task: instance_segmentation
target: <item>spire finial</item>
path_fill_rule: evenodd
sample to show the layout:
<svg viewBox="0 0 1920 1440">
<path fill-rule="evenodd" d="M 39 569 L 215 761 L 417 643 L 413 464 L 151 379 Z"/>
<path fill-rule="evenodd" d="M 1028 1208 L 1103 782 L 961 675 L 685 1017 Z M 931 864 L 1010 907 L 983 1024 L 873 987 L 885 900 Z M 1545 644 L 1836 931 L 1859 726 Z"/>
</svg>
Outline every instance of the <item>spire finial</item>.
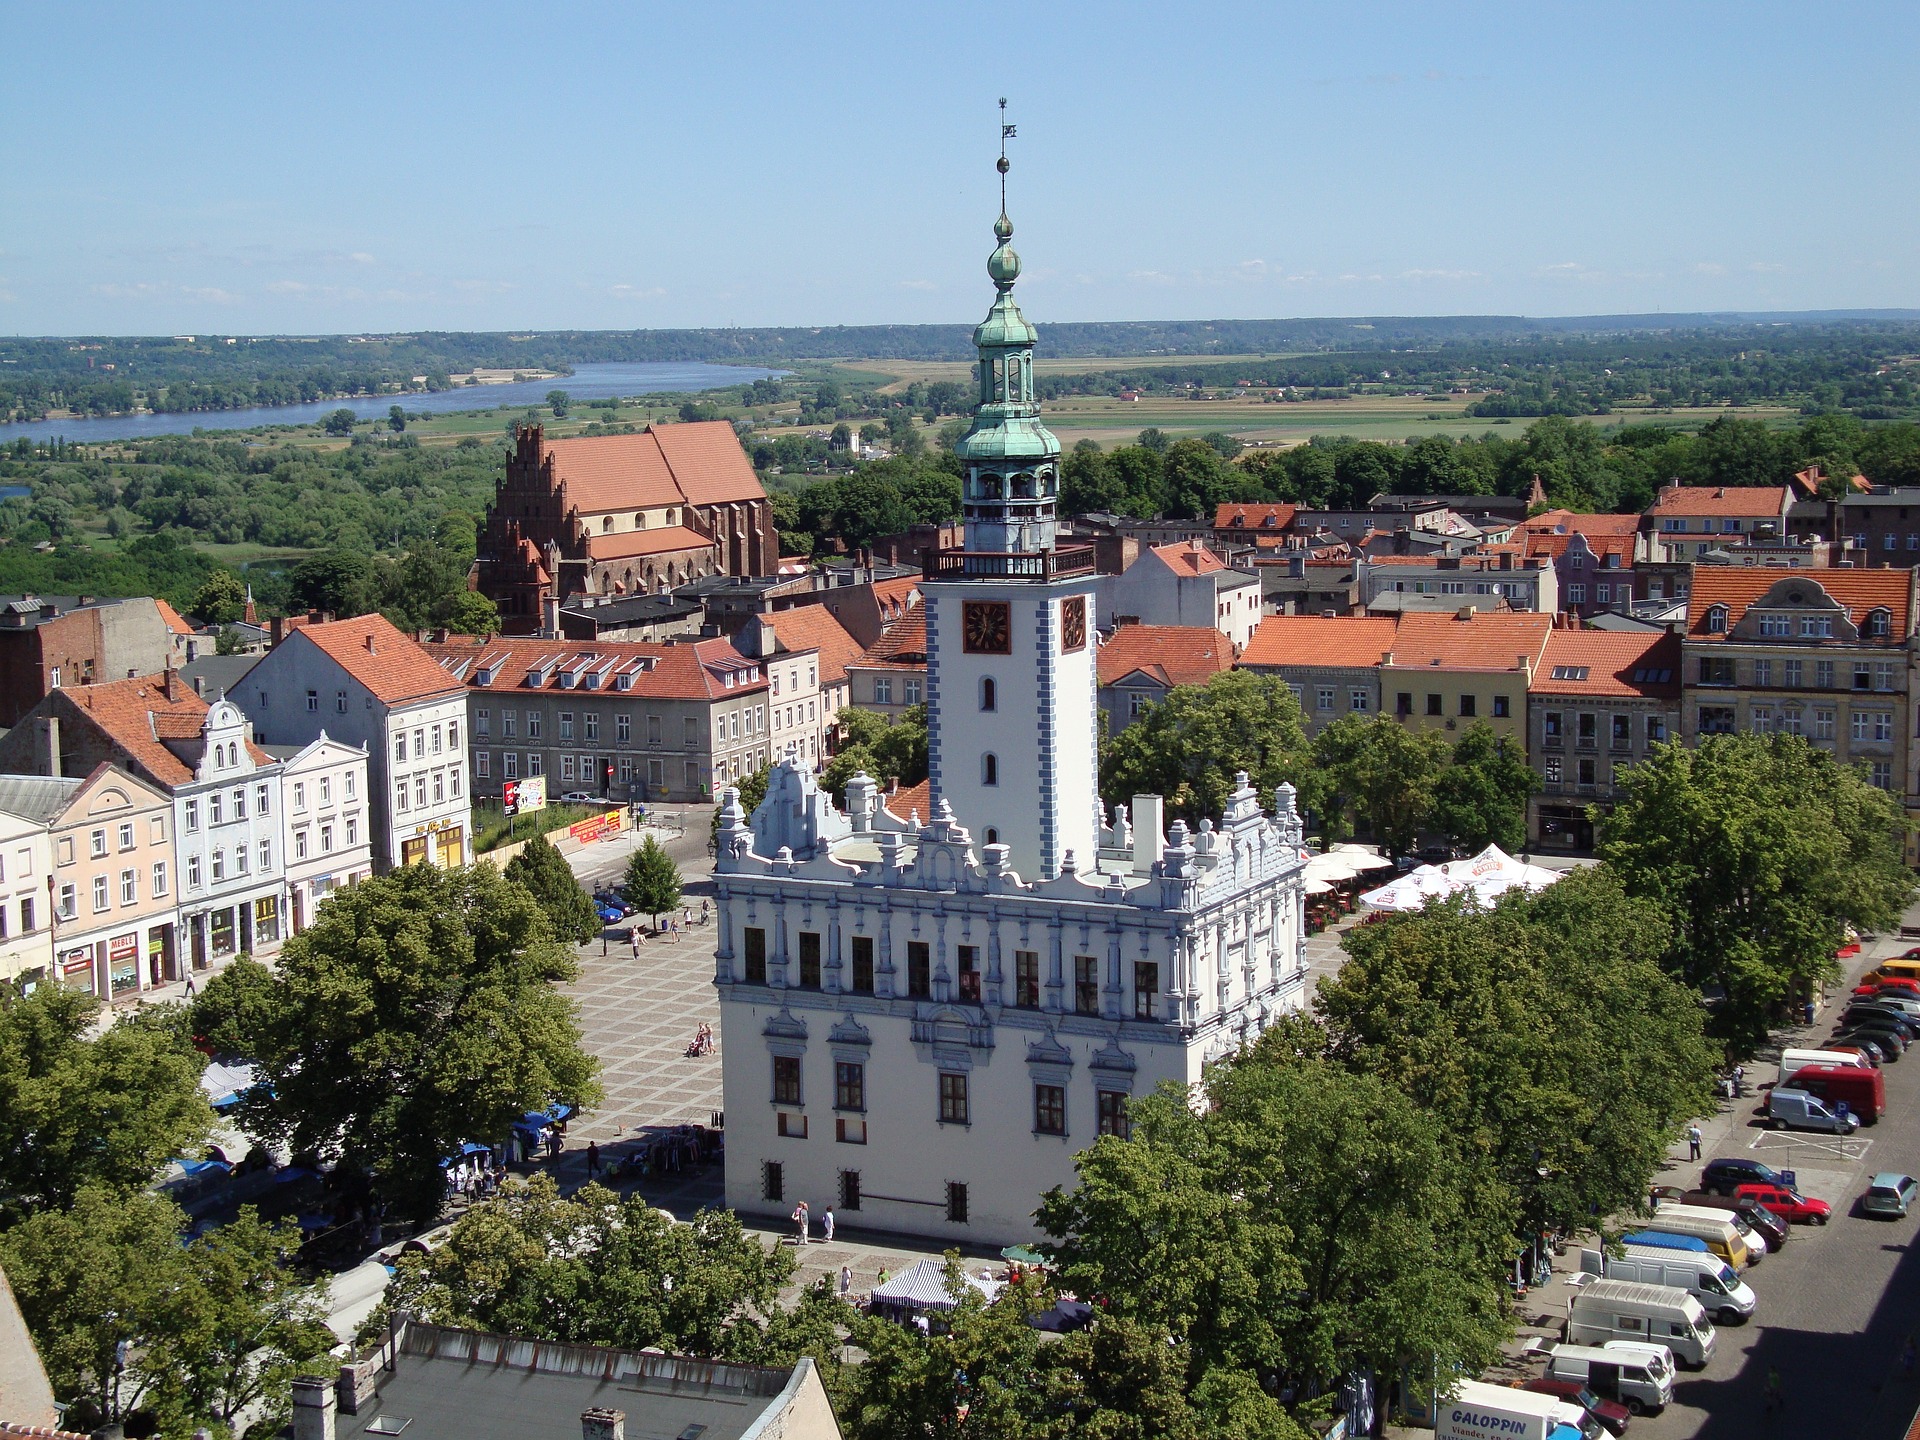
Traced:
<svg viewBox="0 0 1920 1440">
<path fill-rule="evenodd" d="M 1000 97 L 998 102 L 1000 114 L 1000 154 L 996 167 L 1000 176 L 1001 200 L 1001 218 L 1005 218 L 1007 213 L 1006 198 L 1006 176 L 1010 168 L 1010 162 L 1006 153 L 1006 139 L 1017 137 L 1017 130 L 1015 125 L 1007 123 L 1005 118 L 1007 103 L 1006 97 Z"/>
</svg>

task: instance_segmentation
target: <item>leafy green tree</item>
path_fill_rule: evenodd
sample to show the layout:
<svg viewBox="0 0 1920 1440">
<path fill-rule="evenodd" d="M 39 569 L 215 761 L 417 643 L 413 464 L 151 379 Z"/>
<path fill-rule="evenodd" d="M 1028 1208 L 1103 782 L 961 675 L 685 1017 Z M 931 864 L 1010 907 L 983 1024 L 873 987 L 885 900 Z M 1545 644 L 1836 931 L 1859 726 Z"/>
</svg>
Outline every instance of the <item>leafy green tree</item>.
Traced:
<svg viewBox="0 0 1920 1440">
<path fill-rule="evenodd" d="M 243 653 L 248 642 L 241 632 L 231 625 L 225 625 L 215 634 L 216 655 L 227 656 Z"/>
<path fill-rule="evenodd" d="M 38 1210 L 67 1206 L 83 1186 L 136 1190 L 149 1182 L 171 1156 L 199 1154 L 214 1120 L 198 1082 L 205 1063 L 184 1026 L 170 1025 L 168 1007 L 154 1006 L 92 1035 L 100 1006 L 94 997 L 44 983 L 27 996 L 10 987 L 0 998 L 0 1214 L 11 1220 Z"/>
<path fill-rule="evenodd" d="M 245 1056 L 259 1067 L 264 1083 L 241 1104 L 241 1125 L 254 1137 L 329 1157 L 378 1175 L 384 1193 L 412 1215 L 431 1216 L 443 1197 L 439 1160 L 465 1140 L 497 1140 L 524 1112 L 562 1101 L 588 1105 L 599 1097 L 594 1061 L 584 1050 L 572 1003 L 555 987 L 573 978 L 578 967 L 531 894 L 486 865 L 450 870 L 414 864 L 334 894 L 309 930 L 287 942 L 274 970 L 241 960 L 209 981 L 194 1007 L 194 1028 L 223 1053 Z"/>
<path fill-rule="evenodd" d="M 329 413 L 321 422 L 324 433 L 335 436 L 343 436 L 352 434 L 355 424 L 354 412 L 344 406 Z"/>
<path fill-rule="evenodd" d="M 777 1313 L 777 1296 L 797 1268 L 791 1251 L 763 1244 L 730 1210 L 701 1210 L 691 1224 L 678 1224 L 637 1194 L 621 1196 L 595 1183 L 563 1197 L 550 1176 L 538 1175 L 457 1221 L 444 1247 L 403 1259 L 388 1301 L 437 1323 L 542 1339 L 632 1348 L 661 1347 L 674 1352 L 743 1360 L 758 1360 L 768 1341 L 761 1317 Z"/>
<path fill-rule="evenodd" d="M 243 582 L 230 571 L 221 569 L 211 572 L 195 594 L 191 612 L 205 623 L 212 625 L 226 625 L 240 619 L 244 611 L 246 594 Z"/>
<path fill-rule="evenodd" d="M 1673 930 L 1660 906 L 1631 896 L 1608 866 L 1579 869 L 1539 894 L 1511 893 L 1488 910 L 1457 900 L 1348 932 L 1342 943 L 1350 958 L 1316 995 L 1330 1057 L 1357 1072 L 1383 1079 L 1443 1125 L 1456 1152 L 1457 1183 L 1472 1204 L 1508 1217 L 1511 1253 L 1547 1229 L 1575 1229 L 1640 1203 L 1678 1128 L 1709 1104 L 1716 1054 L 1703 1037 L 1703 1019 L 1696 994 L 1662 971 Z"/>
<path fill-rule="evenodd" d="M 308 557 L 295 566 L 289 576 L 289 595 L 295 606 L 328 612 L 340 618 L 367 614 L 373 607 L 376 577 L 368 555 L 343 548 L 333 548 Z"/>
<path fill-rule="evenodd" d="M 1148 427 L 1137 434 L 1135 443 L 1138 447 L 1158 455 L 1163 455 L 1170 449 L 1173 442 L 1172 437 L 1158 427 Z"/>
<path fill-rule="evenodd" d="M 1868 785 L 1862 775 L 1797 736 L 1703 736 L 1694 749 L 1669 742 L 1627 773 L 1618 805 L 1600 820 L 1599 855 L 1620 874 L 1628 892 L 1660 903 L 1674 927 L 1667 968 L 1701 993 L 1710 1009 L 1712 1031 L 1734 1056 L 1751 1055 L 1782 1008 L 1838 973 L 1833 957 L 1849 924 L 1866 931 L 1890 929 L 1913 894 L 1913 876 L 1903 862 L 1908 825 L 1895 797 Z"/>
<path fill-rule="evenodd" d="M 1441 831 L 1475 852 L 1492 844 L 1514 853 L 1526 844 L 1526 814 L 1528 799 L 1541 788 L 1540 779 L 1528 764 L 1520 744 L 1508 736 L 1498 736 L 1486 722 L 1480 720 L 1469 727 L 1454 746 L 1450 764 L 1435 783 L 1432 823 Z"/>
<path fill-rule="evenodd" d="M 402 406 L 396 404 L 390 407 L 388 418 L 388 425 L 390 430 L 395 433 L 404 432 L 407 426 L 407 416 Z"/>
<path fill-rule="evenodd" d="M 1374 837 L 1396 854 L 1411 852 L 1433 809 L 1438 785 L 1447 765 L 1450 750 L 1442 734 L 1405 727 L 1389 716 L 1362 717 L 1348 714 L 1329 723 L 1313 740 L 1313 765 L 1304 788 L 1313 809 L 1323 816 L 1328 837 L 1344 831 L 1349 810 L 1368 818 Z"/>
<path fill-rule="evenodd" d="M 546 914 L 555 934 L 562 940 L 580 945 L 602 932 L 602 922 L 590 896 L 584 891 L 565 858 L 543 835 L 536 835 L 504 866 L 504 878 L 524 887 L 536 900 Z"/>
<path fill-rule="evenodd" d="M 1165 800 L 1169 820 L 1178 815 L 1194 826 L 1200 819 L 1218 817 L 1234 789 L 1236 772 L 1244 770 L 1267 803 L 1280 782 L 1301 783 L 1308 766 L 1309 750 L 1298 704 L 1289 687 L 1276 677 L 1236 669 L 1215 675 L 1205 686 L 1179 686 L 1103 746 L 1100 768 L 1101 794 L 1109 805 L 1130 803 L 1135 794 L 1158 794 Z"/>
<path fill-rule="evenodd" d="M 547 393 L 546 402 L 555 418 L 563 418 L 567 415 L 572 399 L 564 389 L 555 389 Z"/>
<path fill-rule="evenodd" d="M 650 834 L 630 858 L 621 887 L 624 898 L 639 911 L 653 917 L 657 929 L 660 914 L 680 906 L 682 891 L 681 877 L 672 859 Z"/>
<path fill-rule="evenodd" d="M 496 603 L 489 597 L 477 591 L 463 590 L 455 594 L 447 611 L 446 624 L 453 633 L 483 637 L 497 634 L 502 627 Z"/>
</svg>

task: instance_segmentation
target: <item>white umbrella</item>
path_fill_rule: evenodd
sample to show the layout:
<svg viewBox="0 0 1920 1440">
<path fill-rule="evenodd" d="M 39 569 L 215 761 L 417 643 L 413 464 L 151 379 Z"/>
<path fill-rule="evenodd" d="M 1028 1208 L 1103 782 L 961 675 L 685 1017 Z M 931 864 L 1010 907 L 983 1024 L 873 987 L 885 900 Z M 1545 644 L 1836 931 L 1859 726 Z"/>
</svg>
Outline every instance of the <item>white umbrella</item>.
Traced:
<svg viewBox="0 0 1920 1440">
<path fill-rule="evenodd" d="M 1303 885 L 1304 893 L 1312 895 L 1332 893 L 1334 889 L 1333 885 L 1325 881 L 1313 879 L 1307 879 Z"/>
<path fill-rule="evenodd" d="M 1361 902 L 1374 908 L 1393 911 L 1415 910 L 1423 907 L 1429 898 L 1451 894 L 1452 886 L 1446 874 L 1439 867 L 1424 865 L 1384 886 L 1360 895 Z"/>
<path fill-rule="evenodd" d="M 1328 853 L 1340 855 L 1356 872 L 1393 868 L 1394 861 L 1367 847 L 1350 843 L 1334 845 Z"/>
<path fill-rule="evenodd" d="M 1349 863 L 1348 857 L 1331 853 L 1312 856 L 1307 863 L 1304 872 L 1306 879 L 1339 882 L 1353 878 L 1358 872 L 1357 868 Z"/>
</svg>

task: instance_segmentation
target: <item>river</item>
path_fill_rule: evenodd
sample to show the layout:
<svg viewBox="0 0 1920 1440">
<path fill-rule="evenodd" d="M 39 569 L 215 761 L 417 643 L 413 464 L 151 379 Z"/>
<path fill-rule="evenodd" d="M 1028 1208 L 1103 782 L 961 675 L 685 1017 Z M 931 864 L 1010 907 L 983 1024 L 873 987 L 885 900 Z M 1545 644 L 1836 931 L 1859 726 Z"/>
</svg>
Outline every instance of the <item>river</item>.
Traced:
<svg viewBox="0 0 1920 1440">
<path fill-rule="evenodd" d="M 753 367 L 692 362 L 635 362 L 579 365 L 571 376 L 489 386 L 464 386 L 440 392 L 353 398 L 305 404 L 153 415 L 145 414 L 86 419 L 56 419 L 0 424 L 0 445 L 21 437 L 37 440 L 60 438 L 81 444 L 207 431 L 244 430 L 263 426 L 311 424 L 344 407 L 360 418 L 385 418 L 395 403 L 411 414 L 544 405 L 548 392 L 563 388 L 575 402 L 665 392 L 694 392 L 741 384 L 790 372 Z"/>
</svg>

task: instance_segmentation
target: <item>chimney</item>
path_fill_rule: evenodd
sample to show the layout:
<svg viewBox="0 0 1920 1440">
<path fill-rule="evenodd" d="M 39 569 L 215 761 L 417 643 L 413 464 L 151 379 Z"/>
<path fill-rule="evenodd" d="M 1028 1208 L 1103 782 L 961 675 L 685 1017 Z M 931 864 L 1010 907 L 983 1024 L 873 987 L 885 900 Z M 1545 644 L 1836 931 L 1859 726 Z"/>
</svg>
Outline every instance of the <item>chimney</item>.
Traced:
<svg viewBox="0 0 1920 1440">
<path fill-rule="evenodd" d="M 192 681 L 193 688 L 196 695 L 204 697 L 205 689 L 205 677 L 201 675 L 196 675 Z"/>
<path fill-rule="evenodd" d="M 625 1414 L 621 1409 L 594 1407 L 581 1412 L 581 1424 L 582 1440 L 625 1440 L 624 1429 Z"/>
<path fill-rule="evenodd" d="M 1526 681 L 1530 683 L 1532 672 L 1532 657 L 1522 652 L 1517 658 L 1517 669 Z"/>
<path fill-rule="evenodd" d="M 49 713 L 46 718 L 46 729 L 48 749 L 48 775 L 58 779 L 62 774 L 61 739 L 60 719 L 56 714 Z"/>
<path fill-rule="evenodd" d="M 546 638 L 558 638 L 560 634 L 560 625 L 559 616 L 560 602 L 557 595 L 549 593 L 542 596 L 542 635 Z"/>
<path fill-rule="evenodd" d="M 1510 551 L 1502 551 L 1498 558 L 1498 569 L 1502 571 L 1511 571 L 1513 557 Z"/>
<path fill-rule="evenodd" d="M 1143 874 L 1151 873 L 1151 867 L 1163 857 L 1165 842 L 1162 830 L 1163 812 L 1163 800 L 1161 796 L 1137 795 L 1132 798 L 1130 816 L 1133 827 L 1133 872 Z"/>
<path fill-rule="evenodd" d="M 334 1427 L 337 1399 L 335 1383 L 329 1378 L 302 1376 L 292 1381 L 293 1420 L 293 1440 L 334 1440 Z"/>
<path fill-rule="evenodd" d="M 364 637 L 364 647 L 367 654 L 372 655 L 377 654 L 377 647 L 375 635 L 371 630 Z"/>
<path fill-rule="evenodd" d="M 162 671 L 162 690 L 166 699 L 170 702 L 175 699 L 174 670 L 170 664 Z"/>
</svg>

